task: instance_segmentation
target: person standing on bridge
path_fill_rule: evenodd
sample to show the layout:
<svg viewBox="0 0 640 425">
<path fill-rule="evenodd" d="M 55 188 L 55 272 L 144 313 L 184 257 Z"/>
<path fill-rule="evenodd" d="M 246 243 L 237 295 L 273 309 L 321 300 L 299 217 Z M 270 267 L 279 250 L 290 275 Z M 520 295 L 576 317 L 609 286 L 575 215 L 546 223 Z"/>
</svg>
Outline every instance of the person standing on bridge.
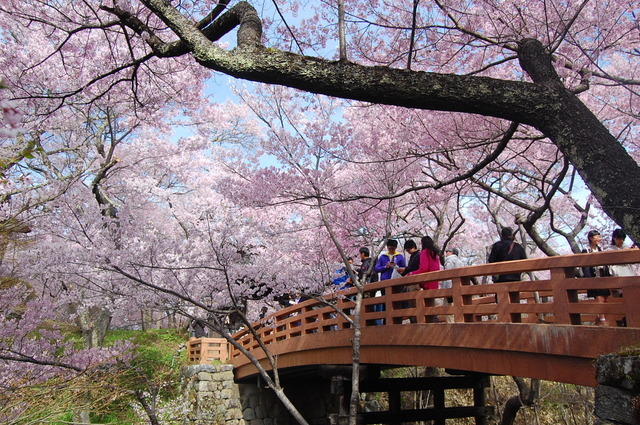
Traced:
<svg viewBox="0 0 640 425">
<path fill-rule="evenodd" d="M 602 251 L 600 244 L 602 238 L 600 232 L 596 230 L 590 230 L 587 235 L 588 247 L 582 250 L 582 253 L 593 253 Z M 583 267 L 583 276 L 586 278 L 602 277 L 611 276 L 609 266 L 601 266 L 599 267 Z M 611 293 L 609 289 L 587 289 L 587 297 L 594 298 L 600 303 L 606 303 Z M 597 314 L 595 321 L 595 325 L 607 325 L 605 314 Z"/>
<path fill-rule="evenodd" d="M 361 263 L 357 271 L 359 281 L 363 284 L 377 282 L 378 280 L 378 274 L 373 269 L 371 264 L 372 260 L 370 256 L 370 251 L 368 247 L 363 246 L 359 250 L 359 254 Z"/>
<path fill-rule="evenodd" d="M 625 249 L 624 244 L 627 234 L 620 228 L 618 228 L 613 231 L 612 236 L 611 245 L 607 250 L 616 250 Z M 611 276 L 635 276 L 636 274 L 631 264 L 622 264 L 618 265 L 610 265 Z"/>
<path fill-rule="evenodd" d="M 387 250 L 379 256 L 374 269 L 376 272 L 380 273 L 379 278 L 380 281 L 387 280 L 396 277 L 400 277 L 398 270 L 407 266 L 404 256 L 397 251 L 398 241 L 393 239 L 388 239 L 386 244 Z M 377 304 L 372 307 L 375 312 L 385 311 L 385 304 Z M 376 325 L 380 325 L 384 324 L 382 319 L 376 319 Z M 380 296 L 384 295 L 384 291 L 377 291 L 375 296 Z"/>
<path fill-rule="evenodd" d="M 412 238 L 405 241 L 403 248 L 405 252 L 410 255 L 406 267 L 397 269 L 401 276 L 406 276 L 419 268 L 420 253 L 414 240 Z M 421 288 L 416 283 L 411 285 L 408 285 L 402 288 L 402 292 L 407 292 L 419 290 Z M 413 304 L 409 301 L 402 301 L 400 304 L 400 308 L 410 308 Z M 412 323 L 416 323 L 416 317 L 408 317 L 409 321 Z"/>
<path fill-rule="evenodd" d="M 380 274 L 380 281 L 391 279 L 395 269 L 407 267 L 404 256 L 397 251 L 398 241 L 393 239 L 388 239 L 386 246 L 388 250 L 380 255 L 376 263 L 374 270 Z"/>
<path fill-rule="evenodd" d="M 444 269 L 461 268 L 465 266 L 461 259 L 458 257 L 459 251 L 457 248 L 447 248 L 445 251 Z M 452 288 L 452 280 L 446 280 L 441 282 L 441 288 Z"/>
<path fill-rule="evenodd" d="M 493 244 L 489 255 L 488 262 L 491 263 L 526 259 L 526 254 L 524 248 L 514 240 L 515 236 L 513 230 L 509 227 L 503 227 L 501 233 L 501 240 Z M 521 280 L 521 273 L 511 273 L 494 276 L 494 283 L 504 282 L 519 281 Z"/>
<path fill-rule="evenodd" d="M 457 248 L 447 248 L 445 251 L 444 269 L 446 270 L 456 268 L 461 268 L 465 266 L 461 259 L 458 257 L 459 251 Z M 440 288 L 447 289 L 452 288 L 452 281 L 450 278 L 449 280 L 445 280 L 440 283 Z M 447 297 L 443 299 L 443 305 L 451 305 L 453 302 L 453 297 Z M 449 323 L 453 322 L 453 315 L 446 315 L 445 320 Z"/>
<path fill-rule="evenodd" d="M 399 271 L 402 276 L 406 276 L 411 272 L 416 270 L 419 268 L 420 252 L 417 248 L 417 246 L 413 239 L 407 239 L 404 244 L 404 251 L 410 255 L 406 268 L 400 268 Z"/>
<path fill-rule="evenodd" d="M 332 279 L 332 283 L 336 290 L 341 290 L 352 287 L 353 285 L 349 276 L 346 265 L 335 271 L 336 277 Z M 353 260 L 350 256 L 348 259 L 348 263 L 351 265 L 353 264 Z"/>
<path fill-rule="evenodd" d="M 440 270 L 441 261 L 440 263 L 439 249 L 435 244 L 433 240 L 430 236 L 424 236 L 421 240 L 421 247 L 419 268 L 408 275 L 413 275 Z M 432 281 L 430 282 L 424 282 L 420 283 L 421 289 L 438 289 L 439 283 L 438 281 Z"/>
</svg>

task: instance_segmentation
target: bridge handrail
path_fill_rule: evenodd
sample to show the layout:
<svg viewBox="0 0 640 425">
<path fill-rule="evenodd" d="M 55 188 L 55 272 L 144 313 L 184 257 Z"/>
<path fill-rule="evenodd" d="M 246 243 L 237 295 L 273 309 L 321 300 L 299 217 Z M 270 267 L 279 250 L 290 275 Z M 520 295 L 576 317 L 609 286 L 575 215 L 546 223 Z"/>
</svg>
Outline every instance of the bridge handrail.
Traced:
<svg viewBox="0 0 640 425">
<path fill-rule="evenodd" d="M 438 323 L 446 321 L 457 323 L 490 322 L 499 323 L 521 323 L 525 322 L 573 325 L 577 326 L 592 325 L 596 314 L 606 314 L 613 318 L 624 318 L 627 327 L 640 327 L 640 278 L 636 276 L 576 279 L 576 269 L 584 267 L 640 263 L 640 249 L 628 249 L 595 253 L 539 258 L 481 265 L 445 270 L 367 284 L 362 305 L 361 324 L 363 328 L 388 324 L 415 323 Z M 265 345 L 306 335 L 351 328 L 349 322 L 335 311 L 338 309 L 350 315 L 354 306 L 350 296 L 356 293 L 355 287 L 345 290 L 324 295 L 325 302 L 309 300 L 276 312 L 254 325 L 257 335 Z M 543 271 L 549 273 L 549 278 L 472 286 L 472 277 Z M 620 296 L 612 297 L 608 303 L 598 303 L 584 296 L 587 289 L 608 289 Z M 422 282 L 452 280 L 452 288 L 414 291 L 407 290 Z M 259 348 L 257 342 L 247 329 L 233 335 L 237 342 L 250 351 Z M 240 351 L 232 348 L 231 359 L 240 356 Z"/>
</svg>

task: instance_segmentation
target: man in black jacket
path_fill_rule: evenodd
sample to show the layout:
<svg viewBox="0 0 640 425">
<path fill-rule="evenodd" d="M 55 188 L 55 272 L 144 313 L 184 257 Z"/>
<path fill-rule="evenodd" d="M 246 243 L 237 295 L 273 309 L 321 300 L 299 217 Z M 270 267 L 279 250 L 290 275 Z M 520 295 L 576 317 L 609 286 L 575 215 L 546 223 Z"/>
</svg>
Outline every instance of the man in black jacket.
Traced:
<svg viewBox="0 0 640 425">
<path fill-rule="evenodd" d="M 526 259 L 526 254 L 524 249 L 521 245 L 514 241 L 514 237 L 513 230 L 508 227 L 504 227 L 501 232 L 501 240 L 493 244 L 491 250 L 488 261 L 490 263 Z M 506 274 L 498 275 L 496 279 L 494 276 L 494 283 L 500 282 L 521 281 L 521 273 L 513 273 L 511 274 Z"/>
<path fill-rule="evenodd" d="M 378 274 L 371 265 L 370 250 L 366 247 L 361 247 L 359 250 L 360 260 L 361 258 L 361 264 L 357 270 L 358 279 L 363 283 L 378 282 Z"/>
<path fill-rule="evenodd" d="M 404 251 L 410 255 L 409 259 L 407 263 L 407 267 L 399 271 L 402 276 L 405 276 L 409 273 L 413 271 L 418 270 L 420 262 L 420 252 L 417 248 L 416 242 L 411 239 L 404 242 Z"/>
</svg>

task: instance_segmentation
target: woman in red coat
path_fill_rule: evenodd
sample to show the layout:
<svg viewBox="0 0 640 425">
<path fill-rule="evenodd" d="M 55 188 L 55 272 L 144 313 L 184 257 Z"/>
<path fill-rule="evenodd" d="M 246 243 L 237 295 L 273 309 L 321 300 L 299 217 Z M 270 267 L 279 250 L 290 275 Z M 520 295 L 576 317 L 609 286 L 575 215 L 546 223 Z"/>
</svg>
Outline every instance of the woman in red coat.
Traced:
<svg viewBox="0 0 640 425">
<path fill-rule="evenodd" d="M 424 236 L 421 240 L 422 249 L 420 253 L 420 263 L 418 269 L 408 274 L 413 275 L 424 273 L 431 271 L 436 271 L 440 270 L 440 263 L 439 250 L 436 246 L 432 238 L 428 236 Z M 420 284 L 422 289 L 438 289 L 439 282 L 435 281 L 430 282 L 424 282 Z"/>
</svg>

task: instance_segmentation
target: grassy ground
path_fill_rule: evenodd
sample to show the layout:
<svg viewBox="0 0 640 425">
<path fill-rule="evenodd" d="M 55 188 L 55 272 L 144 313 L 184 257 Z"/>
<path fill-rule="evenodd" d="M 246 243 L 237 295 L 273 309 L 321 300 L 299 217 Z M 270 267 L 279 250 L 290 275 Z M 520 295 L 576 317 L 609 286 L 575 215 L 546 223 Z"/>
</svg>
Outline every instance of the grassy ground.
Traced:
<svg viewBox="0 0 640 425">
<path fill-rule="evenodd" d="M 142 408 L 142 403 L 146 403 L 155 411 L 162 424 L 179 423 L 173 413 L 163 408 L 164 402 L 176 399 L 179 393 L 180 370 L 186 362 L 186 355 L 183 349 L 188 337 L 185 333 L 170 329 L 141 331 L 117 330 L 107 333 L 105 347 L 120 341 L 130 341 L 135 345 L 125 361 L 117 361 L 115 365 L 101 367 L 90 373 L 68 378 L 56 379 L 36 386 L 25 383 L 0 397 L 0 417 L 4 408 L 12 407 L 13 411 L 5 410 L 6 418 L 13 418 L 8 423 L 19 425 L 41 424 L 68 425 L 89 418 L 92 424 L 149 424 L 147 412 Z M 70 335 L 71 339 L 79 339 L 78 335 Z M 19 415 L 11 414 L 19 411 Z"/>
</svg>

